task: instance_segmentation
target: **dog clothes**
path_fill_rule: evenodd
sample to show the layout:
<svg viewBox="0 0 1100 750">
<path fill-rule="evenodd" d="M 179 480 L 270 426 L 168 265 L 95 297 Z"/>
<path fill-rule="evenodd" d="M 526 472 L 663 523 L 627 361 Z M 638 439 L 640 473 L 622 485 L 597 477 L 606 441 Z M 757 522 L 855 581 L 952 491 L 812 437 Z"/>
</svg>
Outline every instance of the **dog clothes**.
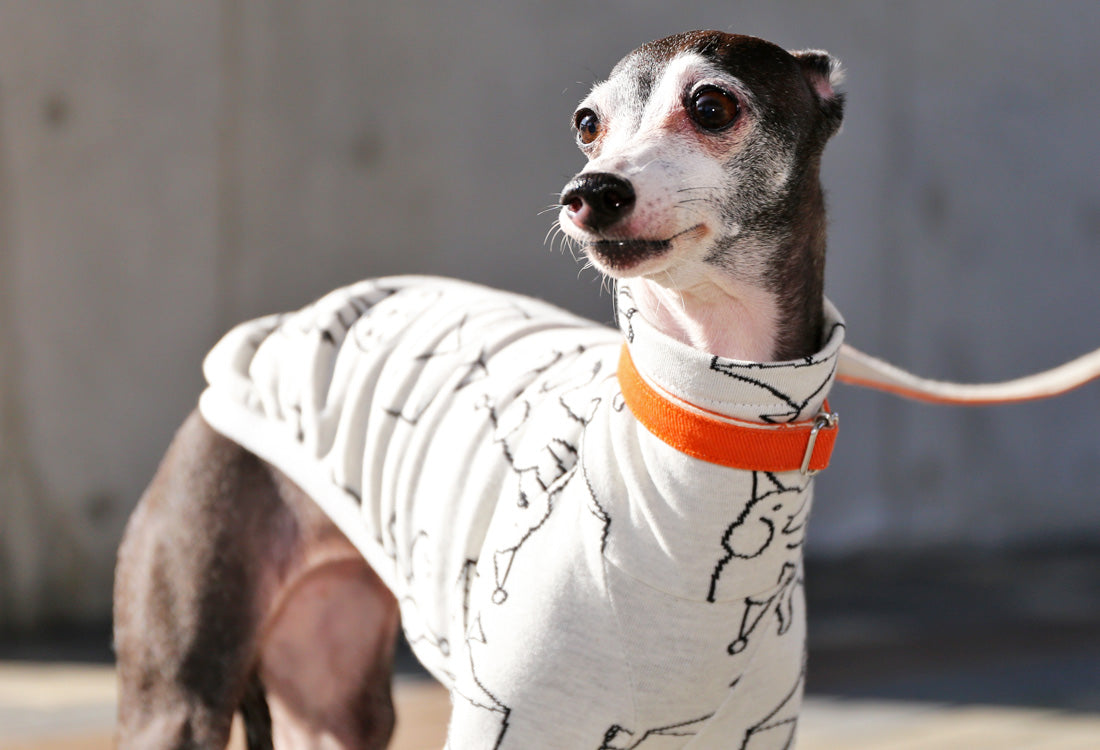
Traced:
<svg viewBox="0 0 1100 750">
<path fill-rule="evenodd" d="M 801 550 L 811 498 L 810 476 L 726 468 L 681 453 L 641 426 L 624 402 L 616 372 L 624 337 L 636 368 L 651 386 L 708 413 L 759 423 L 802 422 L 819 413 L 833 379 L 844 326 L 828 303 L 824 348 L 815 356 L 787 363 L 747 363 L 715 357 L 674 341 L 651 326 L 633 306 L 628 284 L 621 284 L 616 300 L 619 331 L 594 324 L 542 302 L 457 281 L 413 276 L 362 282 L 333 292 L 297 313 L 263 318 L 236 327 L 207 355 L 201 413 L 215 429 L 272 463 L 302 487 L 346 534 L 398 598 L 405 634 L 422 663 L 452 691 L 453 709 L 447 745 L 451 750 L 786 748 L 792 742 L 804 678 L 804 615 Z"/>
</svg>

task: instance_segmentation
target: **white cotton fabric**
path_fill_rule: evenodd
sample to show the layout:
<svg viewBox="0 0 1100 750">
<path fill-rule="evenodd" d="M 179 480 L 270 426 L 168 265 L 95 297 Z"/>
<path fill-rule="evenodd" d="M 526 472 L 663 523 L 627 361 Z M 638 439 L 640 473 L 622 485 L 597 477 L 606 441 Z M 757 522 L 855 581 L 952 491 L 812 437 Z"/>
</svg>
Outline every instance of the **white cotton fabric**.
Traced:
<svg viewBox="0 0 1100 750">
<path fill-rule="evenodd" d="M 423 664 L 452 691 L 454 709 L 447 742 L 450 748 L 560 749 L 784 748 L 792 737 L 802 692 L 804 635 L 801 548 L 810 507 L 810 479 L 796 471 L 778 474 L 730 469 L 682 455 L 640 426 L 623 403 L 615 372 L 624 334 L 640 373 L 676 397 L 737 419 L 770 422 L 804 421 L 818 413 L 833 379 L 844 324 L 827 305 L 827 342 L 815 357 L 780 364 L 741 363 L 696 351 L 656 331 L 635 309 L 626 284 L 616 294 L 620 331 L 599 326 L 538 301 L 452 280 L 400 277 L 363 282 L 333 292 L 298 313 L 262 318 L 236 327 L 207 355 L 201 413 L 214 428 L 278 467 L 316 500 L 395 593 L 408 639 Z"/>
</svg>

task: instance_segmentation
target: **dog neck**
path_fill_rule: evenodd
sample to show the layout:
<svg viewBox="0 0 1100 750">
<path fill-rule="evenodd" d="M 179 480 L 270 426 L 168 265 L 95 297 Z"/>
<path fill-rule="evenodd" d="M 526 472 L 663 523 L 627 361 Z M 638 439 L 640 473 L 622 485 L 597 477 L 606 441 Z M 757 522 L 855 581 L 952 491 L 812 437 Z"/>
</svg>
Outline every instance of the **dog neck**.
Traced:
<svg viewBox="0 0 1100 750">
<path fill-rule="evenodd" d="M 767 230 L 747 226 L 741 237 L 719 255 L 698 264 L 696 272 L 621 279 L 619 283 L 630 289 L 641 316 L 667 335 L 706 353 L 743 361 L 783 361 L 811 356 L 820 347 L 824 313 L 824 264 L 826 243 L 824 205 L 817 169 L 812 167 L 769 214 Z M 776 240 L 774 227 L 777 222 L 787 227 Z"/>
<path fill-rule="evenodd" d="M 778 328 L 779 308 L 774 295 L 749 285 L 735 283 L 718 283 L 714 280 L 706 279 L 687 288 L 674 288 L 647 277 L 620 280 L 620 285 L 628 287 L 639 312 L 648 322 L 667 335 L 698 350 L 728 358 L 747 361 L 768 361 L 773 359 Z"/>
</svg>

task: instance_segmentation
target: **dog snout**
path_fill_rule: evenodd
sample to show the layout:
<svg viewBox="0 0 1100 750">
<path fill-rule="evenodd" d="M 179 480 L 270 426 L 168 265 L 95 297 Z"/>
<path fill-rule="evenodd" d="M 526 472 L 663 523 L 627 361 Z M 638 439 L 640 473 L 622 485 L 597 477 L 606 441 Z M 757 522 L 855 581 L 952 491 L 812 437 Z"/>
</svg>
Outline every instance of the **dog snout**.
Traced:
<svg viewBox="0 0 1100 750">
<path fill-rule="evenodd" d="M 608 228 L 628 215 L 634 206 L 636 197 L 634 189 L 629 181 L 610 173 L 590 173 L 579 175 L 567 184 L 562 192 L 561 203 L 566 209 L 571 219 L 579 226 L 594 231 L 598 231 Z"/>
</svg>

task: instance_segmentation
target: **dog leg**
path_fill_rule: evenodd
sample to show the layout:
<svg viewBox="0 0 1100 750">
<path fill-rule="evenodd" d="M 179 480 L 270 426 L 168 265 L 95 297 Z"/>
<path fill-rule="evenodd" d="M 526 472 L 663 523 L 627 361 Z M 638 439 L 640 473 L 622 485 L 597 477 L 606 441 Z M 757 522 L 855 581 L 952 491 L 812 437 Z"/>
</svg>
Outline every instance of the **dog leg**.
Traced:
<svg viewBox="0 0 1100 750">
<path fill-rule="evenodd" d="M 252 670 L 262 609 L 260 583 L 268 556 L 253 556 L 264 540 L 278 538 L 274 524 L 284 515 L 264 464 L 216 434 L 194 413 L 182 426 L 129 523 L 120 549 L 115 584 L 115 638 L 119 675 L 118 743 L 120 748 L 220 748 L 226 745 L 234 712 L 242 698 Z"/>
<path fill-rule="evenodd" d="M 359 553 L 312 500 L 284 475 L 272 469 L 272 479 L 279 497 L 292 510 L 297 541 L 290 559 L 281 572 L 278 588 L 269 606 L 260 634 L 256 669 L 269 705 L 275 747 L 299 750 L 371 750 L 385 748 L 394 728 L 394 714 L 391 691 L 392 666 L 399 621 L 397 600 Z"/>
<path fill-rule="evenodd" d="M 306 495 L 262 461 L 214 431 L 194 413 L 180 430 L 130 522 L 120 549 L 115 588 L 115 633 L 119 679 L 118 747 L 123 748 L 224 748 L 227 742 L 233 715 L 247 697 L 248 719 L 264 718 L 264 693 L 270 701 L 273 728 L 249 727 L 254 738 L 272 731 L 280 747 L 383 747 L 394 723 L 388 682 L 397 617 L 396 602 L 350 544 Z"/>
<path fill-rule="evenodd" d="M 299 579 L 264 633 L 258 669 L 271 711 L 275 747 L 344 750 L 386 748 L 395 723 L 390 689 L 394 646 L 398 621 L 395 600 L 371 569 L 358 557 L 335 560 L 309 569 Z"/>
</svg>

